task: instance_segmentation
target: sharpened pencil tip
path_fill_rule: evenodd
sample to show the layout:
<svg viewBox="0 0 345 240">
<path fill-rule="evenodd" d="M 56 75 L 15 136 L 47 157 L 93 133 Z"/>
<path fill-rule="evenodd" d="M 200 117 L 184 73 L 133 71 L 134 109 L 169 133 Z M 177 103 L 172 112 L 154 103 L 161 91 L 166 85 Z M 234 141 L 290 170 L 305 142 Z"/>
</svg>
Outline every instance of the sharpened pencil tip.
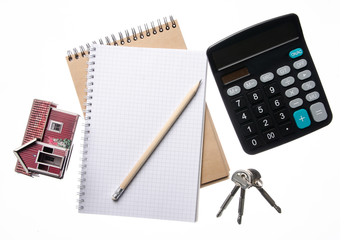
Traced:
<svg viewBox="0 0 345 240">
<path fill-rule="evenodd" d="M 200 84 L 201 86 L 202 79 L 201 79 L 196 83 L 195 87 L 198 88 L 199 88 Z"/>
</svg>

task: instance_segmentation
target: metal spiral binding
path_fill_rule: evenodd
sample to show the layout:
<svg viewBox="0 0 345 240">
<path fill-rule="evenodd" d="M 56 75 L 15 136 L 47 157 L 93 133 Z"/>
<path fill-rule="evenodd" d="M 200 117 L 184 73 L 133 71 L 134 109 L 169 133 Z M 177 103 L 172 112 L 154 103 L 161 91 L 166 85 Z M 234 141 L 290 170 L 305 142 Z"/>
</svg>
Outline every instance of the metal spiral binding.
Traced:
<svg viewBox="0 0 345 240">
<path fill-rule="evenodd" d="M 144 32 L 141 26 L 137 26 L 138 34 L 135 28 L 131 28 L 131 36 L 129 30 L 125 30 L 124 35 L 122 32 L 118 32 L 119 41 L 114 34 L 110 34 L 110 39 L 107 35 L 104 40 L 101 38 L 98 40 L 99 44 L 113 45 L 114 46 L 129 44 L 133 41 L 137 41 L 146 37 L 150 37 L 151 35 L 155 35 L 164 31 L 168 31 L 172 28 L 176 28 L 176 23 L 173 17 L 169 15 L 169 23 L 167 17 L 162 18 L 164 22 L 163 25 L 160 19 L 157 20 L 157 28 L 152 20 L 151 24 L 150 22 L 151 27 L 150 29 L 148 24 L 144 24 Z M 68 60 L 71 61 L 86 57 L 90 54 L 90 43 L 86 43 L 86 48 L 83 46 L 79 46 L 79 52 L 77 48 L 73 48 L 72 50 L 67 51 Z M 92 43 L 97 44 L 94 40 Z M 158 27 L 158 32 L 157 30 Z"/>
<path fill-rule="evenodd" d="M 85 121 L 82 140 L 83 146 L 82 156 L 81 160 L 80 169 L 80 179 L 78 205 L 78 210 L 80 211 L 84 209 L 83 202 L 84 204 L 84 200 L 86 180 L 85 176 L 87 172 L 88 149 L 88 144 L 91 124 L 92 112 L 92 98 L 94 82 L 93 83 L 94 75 L 93 76 L 94 70 L 93 66 L 95 63 L 93 59 L 96 57 L 96 47 L 92 47 L 87 45 L 88 50 L 89 64 L 88 70 L 87 81 L 87 88 L 86 90 L 87 94 L 85 104 Z"/>
</svg>

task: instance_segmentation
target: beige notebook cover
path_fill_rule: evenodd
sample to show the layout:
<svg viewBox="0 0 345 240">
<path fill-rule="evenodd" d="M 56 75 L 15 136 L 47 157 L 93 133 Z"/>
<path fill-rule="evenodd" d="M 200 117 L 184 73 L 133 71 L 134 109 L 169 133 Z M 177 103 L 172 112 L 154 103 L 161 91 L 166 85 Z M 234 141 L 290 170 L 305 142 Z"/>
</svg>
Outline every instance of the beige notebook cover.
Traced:
<svg viewBox="0 0 345 240">
<path fill-rule="evenodd" d="M 169 23 L 166 17 L 162 23 L 159 19 L 156 25 L 152 21 L 150 29 L 146 23 L 143 28 L 139 27 L 137 29 L 131 28 L 131 35 L 127 30 L 124 37 L 120 32 L 118 39 L 112 34 L 110 38 L 106 37 L 104 43 L 102 39 L 99 44 L 140 47 L 157 48 L 187 49 L 179 25 L 177 21 L 170 17 Z M 210 114 L 206 104 L 205 123 L 204 142 L 201 178 L 201 186 L 203 186 L 227 178 L 230 170 Z M 86 83 L 88 55 L 89 54 L 88 50 L 81 46 L 79 52 L 77 49 L 73 49 L 73 54 L 70 50 L 66 59 L 75 87 L 81 107 L 84 111 L 85 107 L 84 104 L 86 96 Z"/>
</svg>

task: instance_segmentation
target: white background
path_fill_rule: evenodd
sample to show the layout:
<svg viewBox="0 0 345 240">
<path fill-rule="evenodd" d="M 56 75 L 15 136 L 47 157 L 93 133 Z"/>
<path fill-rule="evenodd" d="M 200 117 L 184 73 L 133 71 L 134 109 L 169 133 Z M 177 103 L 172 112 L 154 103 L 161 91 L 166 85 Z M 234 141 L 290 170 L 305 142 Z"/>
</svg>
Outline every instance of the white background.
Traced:
<svg viewBox="0 0 345 240">
<path fill-rule="evenodd" d="M 340 1 L 262 1 L 243 1 L 239 0 L 217 1 L 129 1 L 16 1 L 2 0 L 0 5 L 1 87 L 0 194 L 0 239 L 58 239 L 66 237 L 70 239 L 193 239 L 337 239 L 341 239 L 340 225 L 344 225 L 344 185 L 344 112 L 344 6 Z M 282 214 L 278 214 L 264 199 L 255 188 L 247 191 L 242 225 L 236 224 L 239 192 L 219 219 L 215 216 L 221 204 L 234 185 L 230 180 L 207 187 L 200 190 L 198 222 L 190 223 L 110 216 L 77 214 L 76 206 L 82 123 L 82 118 L 79 122 L 74 142 L 75 146 L 69 168 L 63 180 L 46 177 L 31 178 L 14 172 L 16 159 L 12 151 L 21 144 L 33 98 L 52 101 L 59 104 L 58 108 L 82 114 L 65 59 L 66 51 L 105 36 L 171 15 L 178 19 L 188 49 L 207 51 L 208 46 L 233 33 L 259 22 L 292 12 L 299 15 L 305 37 L 333 111 L 333 121 L 329 126 L 293 142 L 254 156 L 245 154 L 238 141 L 222 102 L 210 70 L 208 71 L 207 102 L 231 169 L 231 174 L 238 169 L 255 168 L 261 172 L 264 187 L 282 209 Z"/>
</svg>

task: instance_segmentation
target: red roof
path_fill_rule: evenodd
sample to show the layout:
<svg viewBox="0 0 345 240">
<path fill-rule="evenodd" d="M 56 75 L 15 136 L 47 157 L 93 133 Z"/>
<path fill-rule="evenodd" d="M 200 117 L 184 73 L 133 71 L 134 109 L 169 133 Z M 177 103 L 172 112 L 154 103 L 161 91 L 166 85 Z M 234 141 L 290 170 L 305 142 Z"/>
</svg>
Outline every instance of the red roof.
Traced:
<svg viewBox="0 0 345 240">
<path fill-rule="evenodd" d="M 44 137 L 43 136 L 47 122 L 47 121 L 51 108 L 56 107 L 57 105 L 51 102 L 35 99 L 34 99 L 27 125 L 24 136 L 22 144 L 23 145 L 28 142 L 36 138 L 40 140 Z M 17 161 L 15 171 L 21 173 L 31 176 L 32 174 L 30 173 L 26 173 L 26 172 L 23 167 L 19 161 Z"/>
</svg>

